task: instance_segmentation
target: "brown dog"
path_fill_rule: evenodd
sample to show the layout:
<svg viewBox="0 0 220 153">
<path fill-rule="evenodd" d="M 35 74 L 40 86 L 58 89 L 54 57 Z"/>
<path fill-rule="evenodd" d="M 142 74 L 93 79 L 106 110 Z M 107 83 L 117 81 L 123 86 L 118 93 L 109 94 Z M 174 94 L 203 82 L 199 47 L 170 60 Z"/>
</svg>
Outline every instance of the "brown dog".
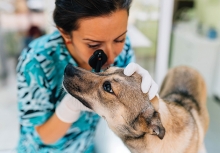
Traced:
<svg viewBox="0 0 220 153">
<path fill-rule="evenodd" d="M 163 83 L 161 90 L 159 94 L 162 99 L 154 98 L 151 102 L 149 99 L 147 94 L 142 93 L 140 85 L 141 85 L 141 77 L 136 73 L 129 77 L 124 75 L 123 69 L 113 67 L 101 73 L 94 73 L 68 65 L 65 70 L 63 85 L 67 91 L 69 93 L 89 108 L 93 110 L 107 121 L 108 125 L 115 134 L 119 136 L 132 153 L 190 153 L 205 152 L 204 143 L 204 137 L 207 130 L 209 121 L 207 108 L 206 107 L 206 89 L 204 81 L 200 74 L 193 69 L 183 66 L 172 69 L 169 71 Z"/>
</svg>

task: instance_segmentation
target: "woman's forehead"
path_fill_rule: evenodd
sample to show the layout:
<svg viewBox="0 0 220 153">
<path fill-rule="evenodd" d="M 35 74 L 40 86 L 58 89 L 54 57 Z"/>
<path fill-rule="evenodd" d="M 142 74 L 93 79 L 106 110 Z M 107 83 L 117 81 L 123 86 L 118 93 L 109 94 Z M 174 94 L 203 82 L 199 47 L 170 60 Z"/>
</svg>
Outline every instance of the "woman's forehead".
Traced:
<svg viewBox="0 0 220 153">
<path fill-rule="evenodd" d="M 128 14 L 126 10 L 120 10 L 115 12 L 110 15 L 103 16 L 97 17 L 87 18 L 79 20 L 79 26 L 78 30 L 72 32 L 84 37 L 88 37 L 88 39 L 99 39 L 103 37 L 109 37 L 107 36 L 117 37 L 122 34 L 127 30 Z"/>
</svg>

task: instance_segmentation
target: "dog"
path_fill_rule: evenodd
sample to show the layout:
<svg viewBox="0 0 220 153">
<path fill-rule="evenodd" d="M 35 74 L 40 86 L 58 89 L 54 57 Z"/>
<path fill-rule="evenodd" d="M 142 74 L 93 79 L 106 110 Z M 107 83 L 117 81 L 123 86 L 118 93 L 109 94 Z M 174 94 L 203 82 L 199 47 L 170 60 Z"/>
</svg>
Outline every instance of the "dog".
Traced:
<svg viewBox="0 0 220 153">
<path fill-rule="evenodd" d="M 91 109 L 106 120 L 107 123 L 110 128 L 124 143 L 132 153 L 201 153 L 205 152 L 204 139 L 205 134 L 208 128 L 209 121 L 209 117 L 206 105 L 206 87 L 205 82 L 201 75 L 195 70 L 186 66 L 181 66 L 170 69 L 167 74 L 163 82 L 159 93 L 160 98 L 157 96 L 151 100 L 149 100 L 148 94 L 141 91 L 141 76 L 135 72 L 132 76 L 125 76 L 122 68 L 112 67 L 103 72 L 95 73 L 73 66 L 69 64 L 65 67 L 63 85 L 67 92 L 79 100 L 82 104 Z"/>
</svg>

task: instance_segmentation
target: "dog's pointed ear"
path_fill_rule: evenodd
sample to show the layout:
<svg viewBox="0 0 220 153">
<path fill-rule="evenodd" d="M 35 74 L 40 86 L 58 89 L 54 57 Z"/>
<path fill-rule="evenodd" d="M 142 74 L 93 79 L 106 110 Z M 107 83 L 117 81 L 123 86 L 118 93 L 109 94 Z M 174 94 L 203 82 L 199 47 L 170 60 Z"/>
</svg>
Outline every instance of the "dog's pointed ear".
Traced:
<svg viewBox="0 0 220 153">
<path fill-rule="evenodd" d="M 153 112 L 152 115 L 148 116 L 150 115 L 145 111 L 143 115 L 145 118 L 149 133 L 153 135 L 157 135 L 160 139 L 164 139 L 163 138 L 165 134 L 165 129 L 162 124 L 160 117 L 160 114 L 156 111 Z"/>
<path fill-rule="evenodd" d="M 160 139 L 164 139 L 163 138 L 165 134 L 165 129 L 162 124 L 160 117 L 160 114 L 152 108 L 148 108 L 147 110 L 140 114 L 138 118 L 135 123 L 135 129 L 140 130 L 143 132 L 147 132 L 146 133 L 158 136 Z"/>
<path fill-rule="evenodd" d="M 149 130 L 150 130 L 150 134 L 155 135 L 156 135 L 161 139 L 163 139 L 165 135 L 165 129 L 162 125 L 162 127 L 157 125 L 150 125 Z"/>
<path fill-rule="evenodd" d="M 159 109 L 159 98 L 160 97 L 156 96 L 151 100 L 150 101 L 151 103 L 157 112 Z"/>
</svg>

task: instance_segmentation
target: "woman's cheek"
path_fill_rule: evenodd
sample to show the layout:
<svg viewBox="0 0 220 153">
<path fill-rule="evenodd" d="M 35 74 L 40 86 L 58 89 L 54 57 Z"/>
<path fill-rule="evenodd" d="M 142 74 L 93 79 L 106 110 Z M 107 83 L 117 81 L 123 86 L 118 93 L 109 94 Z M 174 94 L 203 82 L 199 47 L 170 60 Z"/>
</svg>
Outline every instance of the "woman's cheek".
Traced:
<svg viewBox="0 0 220 153">
<path fill-rule="evenodd" d="M 117 56 L 122 52 L 124 46 L 124 42 L 123 44 L 118 45 L 116 49 L 116 55 L 117 53 L 116 57 Z"/>
</svg>

